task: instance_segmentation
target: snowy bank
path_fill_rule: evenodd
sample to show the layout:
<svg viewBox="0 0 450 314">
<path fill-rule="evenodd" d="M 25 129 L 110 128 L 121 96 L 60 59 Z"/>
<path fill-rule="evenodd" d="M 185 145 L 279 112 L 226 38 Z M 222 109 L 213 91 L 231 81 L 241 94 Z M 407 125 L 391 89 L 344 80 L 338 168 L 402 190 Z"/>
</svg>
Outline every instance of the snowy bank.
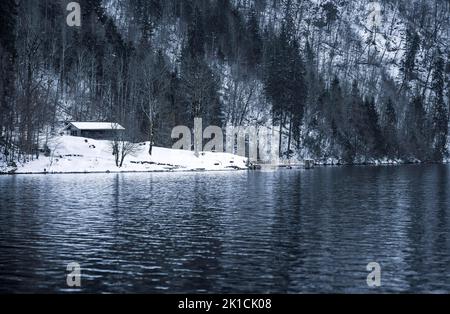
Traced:
<svg viewBox="0 0 450 314">
<path fill-rule="evenodd" d="M 351 165 L 355 166 L 366 165 L 376 166 L 391 165 L 398 165 L 409 164 L 413 163 L 418 164 L 422 162 L 418 160 L 407 161 L 397 158 L 398 159 L 380 158 L 359 158 L 352 162 L 347 162 L 341 159 L 335 158 L 323 158 L 321 159 L 315 159 L 315 164 L 318 166 L 344 166 Z"/>
<path fill-rule="evenodd" d="M 107 141 L 68 136 L 59 136 L 52 139 L 48 145 L 51 152 L 48 158 L 41 154 L 39 158 L 29 162 L 8 167 L 5 162 L 0 162 L 0 173 L 30 174 L 43 173 L 82 173 L 105 172 L 150 172 L 173 171 L 211 171 L 247 169 L 247 158 L 225 153 L 201 152 L 197 158 L 192 151 L 176 150 L 157 147 L 153 147 L 152 156 L 148 154 L 149 142 L 138 144 L 136 152 L 127 156 L 121 168 L 117 167 L 115 163 L 115 157 L 112 153 L 111 142 Z"/>
</svg>

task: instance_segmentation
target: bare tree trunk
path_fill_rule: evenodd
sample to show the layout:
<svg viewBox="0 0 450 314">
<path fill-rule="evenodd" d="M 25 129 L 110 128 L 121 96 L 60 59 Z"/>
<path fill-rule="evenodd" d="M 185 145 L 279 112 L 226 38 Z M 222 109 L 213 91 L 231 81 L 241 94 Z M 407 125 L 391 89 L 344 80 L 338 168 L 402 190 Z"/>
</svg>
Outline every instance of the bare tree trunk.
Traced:
<svg viewBox="0 0 450 314">
<path fill-rule="evenodd" d="M 151 156 L 152 154 L 154 138 L 154 110 L 153 108 L 154 106 L 152 102 L 149 102 L 148 116 L 149 122 L 149 138 L 150 142 L 149 145 L 149 155 Z"/>
<path fill-rule="evenodd" d="M 288 142 L 287 151 L 288 155 L 288 159 L 290 159 L 290 149 L 291 145 L 292 131 L 292 113 L 290 119 L 289 123 L 289 127 Z"/>
<path fill-rule="evenodd" d="M 124 160 L 126 156 L 126 152 L 127 153 L 123 147 L 122 150 L 120 160 L 120 164 L 119 168 L 121 168 L 123 165 Z"/>
<path fill-rule="evenodd" d="M 150 142 L 149 147 L 149 154 L 151 157 L 153 148 L 154 142 L 154 131 L 153 122 L 150 123 L 149 138 Z"/>
<path fill-rule="evenodd" d="M 279 157 L 281 157 L 282 149 L 282 138 L 283 124 L 284 122 L 283 117 L 283 113 L 281 113 L 280 121 L 279 136 Z"/>
<path fill-rule="evenodd" d="M 202 148 L 202 122 L 201 118 L 197 117 L 195 118 L 194 119 L 194 155 L 197 157 L 199 157 L 199 152 Z"/>
</svg>

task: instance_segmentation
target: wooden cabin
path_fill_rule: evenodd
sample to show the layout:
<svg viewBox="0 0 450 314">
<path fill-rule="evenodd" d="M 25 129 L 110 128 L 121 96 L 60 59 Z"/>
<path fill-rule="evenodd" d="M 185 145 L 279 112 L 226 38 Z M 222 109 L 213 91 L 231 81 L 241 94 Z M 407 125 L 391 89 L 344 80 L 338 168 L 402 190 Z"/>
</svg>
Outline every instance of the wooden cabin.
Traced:
<svg viewBox="0 0 450 314">
<path fill-rule="evenodd" d="M 120 124 L 112 122 L 69 122 L 64 130 L 66 134 L 71 136 L 82 137 L 90 138 L 100 140 L 110 140 L 115 138 L 121 135 L 121 133 L 125 131 L 125 128 L 120 125 Z"/>
</svg>

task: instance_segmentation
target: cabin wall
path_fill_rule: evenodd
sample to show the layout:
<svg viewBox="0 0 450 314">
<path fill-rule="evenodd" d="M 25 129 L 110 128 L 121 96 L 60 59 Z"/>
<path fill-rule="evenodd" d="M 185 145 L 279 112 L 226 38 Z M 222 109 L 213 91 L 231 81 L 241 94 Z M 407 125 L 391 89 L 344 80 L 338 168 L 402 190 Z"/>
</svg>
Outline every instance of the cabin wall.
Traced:
<svg viewBox="0 0 450 314">
<path fill-rule="evenodd" d="M 65 134 L 70 136 L 81 137 L 90 138 L 100 140 L 112 140 L 116 138 L 121 136 L 123 132 L 123 130 L 80 130 L 73 126 L 69 126 L 65 131 Z"/>
<path fill-rule="evenodd" d="M 120 131 L 114 130 L 82 130 L 80 136 L 83 137 L 95 139 L 100 140 L 111 140 L 115 138 L 119 135 L 120 135 Z"/>
</svg>

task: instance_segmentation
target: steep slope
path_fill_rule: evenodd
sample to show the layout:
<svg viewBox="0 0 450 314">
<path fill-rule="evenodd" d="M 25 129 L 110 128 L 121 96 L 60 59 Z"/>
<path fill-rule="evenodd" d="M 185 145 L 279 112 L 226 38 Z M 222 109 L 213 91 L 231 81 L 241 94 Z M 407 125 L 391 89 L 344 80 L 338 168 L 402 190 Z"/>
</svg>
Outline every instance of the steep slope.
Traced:
<svg viewBox="0 0 450 314">
<path fill-rule="evenodd" d="M 0 131 L 5 153 L 12 162 L 38 152 L 42 135 L 56 135 L 57 124 L 64 120 L 99 121 L 119 121 L 129 132 L 129 140 L 139 142 L 150 141 L 163 148 L 172 146 L 171 129 L 178 125 L 192 126 L 194 117 L 202 117 L 205 125 L 270 127 L 281 133 L 280 152 L 282 158 L 334 159 L 349 163 L 383 159 L 401 159 L 405 161 L 441 161 L 445 155 L 445 142 L 448 135 L 450 56 L 450 5 L 448 1 L 420 1 L 384 0 L 377 2 L 338 0 L 192 0 L 140 1 L 118 0 L 80 0 L 83 24 L 78 29 L 65 25 L 66 8 L 54 2 L 39 3 L 31 1 L 20 2 L 16 11 L 8 9 L 4 14 L 17 36 L 1 42 L 3 46 L 16 51 L 14 87 L 9 86 L 9 100 L 1 102 L 0 110 L 5 113 L 0 121 Z M 4 65 L 1 69 L 10 73 L 11 65 Z"/>
</svg>

